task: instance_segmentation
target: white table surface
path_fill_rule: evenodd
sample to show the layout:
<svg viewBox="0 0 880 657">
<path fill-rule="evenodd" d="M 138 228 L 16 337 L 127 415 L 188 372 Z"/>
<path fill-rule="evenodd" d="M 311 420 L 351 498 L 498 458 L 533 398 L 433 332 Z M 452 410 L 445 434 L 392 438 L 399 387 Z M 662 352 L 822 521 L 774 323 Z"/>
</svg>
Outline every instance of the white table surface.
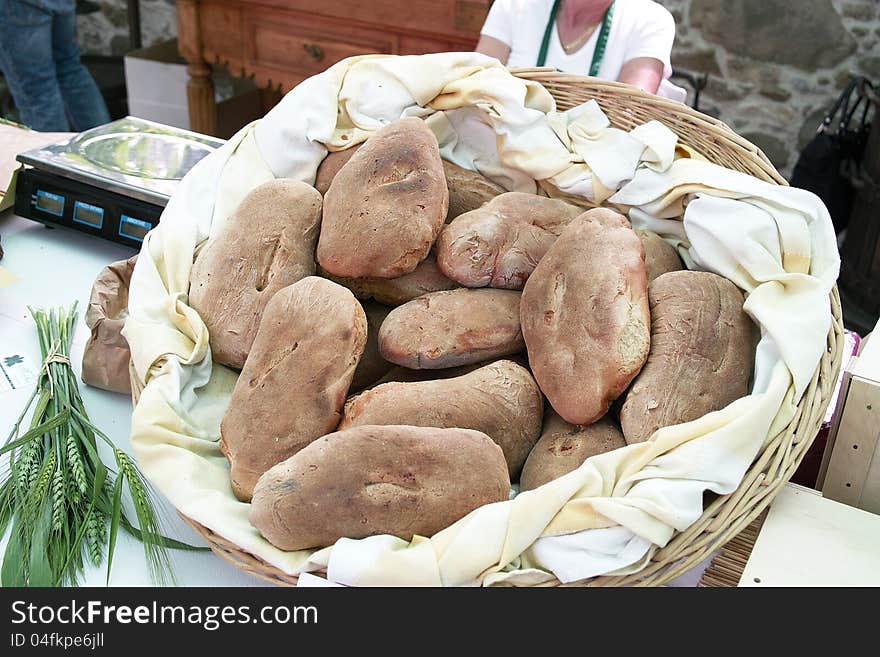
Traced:
<svg viewBox="0 0 880 657">
<path fill-rule="evenodd" d="M 72 346 L 71 359 L 79 376 L 84 345 L 90 333 L 83 319 L 93 281 L 102 268 L 111 262 L 130 257 L 134 250 L 67 229 L 50 229 L 7 212 L 0 215 L 0 243 L 6 253 L 0 264 L 19 279 L 17 283 L 0 289 L 0 359 L 16 354 L 24 356 L 25 364 L 35 370 L 39 368 L 39 350 L 34 326 L 26 306 L 68 306 L 76 299 L 79 303 L 79 318 Z M 237 569 L 212 553 L 171 550 L 170 554 L 178 583 L 185 586 L 262 586 L 266 583 Z M 105 391 L 82 384 L 81 391 L 85 406 L 92 420 L 122 449 L 130 453 L 129 433 L 130 429 L 131 400 L 128 396 Z M 141 543 L 124 532 L 120 531 L 109 585 L 124 586 L 152 585 L 144 561 Z M 0 392 L 0 439 L 5 439 L 33 388 L 28 385 L 18 389 Z M 165 523 L 165 535 L 196 545 L 206 545 L 177 515 L 173 509 L 158 492 L 155 497 Z M 88 568 L 82 584 L 92 586 L 105 585 L 106 568 Z M 101 451 L 105 463 L 112 463 L 112 453 L 103 445 Z M 0 539 L 0 555 L 5 547 L 6 536 Z"/>
<path fill-rule="evenodd" d="M 112 262 L 130 257 L 134 250 L 64 228 L 49 229 L 40 224 L 23 219 L 9 212 L 0 214 L 0 241 L 6 253 L 0 264 L 20 280 L 14 284 L 0 289 L 0 360 L 9 355 L 22 355 L 33 372 L 39 368 L 39 352 L 34 325 L 27 311 L 28 304 L 35 307 L 69 306 L 76 299 L 79 303 L 79 317 L 72 347 L 71 360 L 79 376 L 83 349 L 89 333 L 83 318 L 93 281 L 103 267 Z M 246 574 L 209 552 L 188 552 L 171 550 L 171 556 L 178 582 L 182 586 L 265 586 L 265 582 Z M 90 418 L 124 451 L 131 453 L 129 438 L 131 409 L 130 397 L 81 384 L 82 397 Z M 122 586 L 152 585 L 144 561 L 140 543 L 120 530 L 109 585 Z M 18 389 L 0 392 L 0 439 L 5 439 L 32 390 L 31 384 Z M 171 505 L 158 493 L 155 497 L 165 521 L 165 535 L 195 545 L 205 544 L 179 517 Z M 693 570 L 670 582 L 668 586 L 695 586 L 708 564 L 708 559 Z M 83 585 L 104 586 L 106 572 L 103 567 L 87 569 Z M 102 445 L 101 453 L 106 463 L 112 463 L 112 454 Z M 5 547 L 6 536 L 0 538 L 0 555 Z"/>
</svg>

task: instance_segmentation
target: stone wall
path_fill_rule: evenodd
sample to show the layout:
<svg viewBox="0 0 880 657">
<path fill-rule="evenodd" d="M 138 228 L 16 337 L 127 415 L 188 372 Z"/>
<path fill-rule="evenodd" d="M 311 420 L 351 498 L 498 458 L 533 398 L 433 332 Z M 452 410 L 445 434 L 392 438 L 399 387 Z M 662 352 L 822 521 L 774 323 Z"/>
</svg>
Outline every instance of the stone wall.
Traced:
<svg viewBox="0 0 880 657">
<path fill-rule="evenodd" d="M 674 68 L 709 74 L 709 83 L 700 100 L 701 110 L 718 117 L 762 149 L 784 175 L 790 175 L 800 149 L 811 138 L 830 104 L 836 99 L 853 74 L 862 74 L 880 83 L 880 0 L 658 0 L 673 13 L 677 24 L 677 35 L 673 55 Z"/>
<path fill-rule="evenodd" d="M 658 0 L 674 14 L 678 30 L 673 56 L 674 67 L 711 76 L 701 99 L 701 109 L 725 121 L 738 132 L 758 145 L 785 175 L 790 174 L 800 148 L 813 135 L 826 108 L 837 97 L 853 73 L 861 73 L 880 82 L 880 0 Z M 79 17 L 80 40 L 84 51 L 99 54 L 122 54 L 129 49 L 125 0 L 101 0 L 101 12 Z M 147 45 L 176 36 L 174 0 L 140 0 L 143 43 Z"/>
<path fill-rule="evenodd" d="M 82 51 L 87 54 L 106 55 L 123 55 L 130 50 L 127 11 L 127 4 L 125 0 L 94 0 L 100 7 L 100 11 L 78 16 L 78 40 Z M 175 38 L 177 32 L 176 23 L 175 0 L 140 0 L 140 10 L 142 43 L 144 47 L 166 40 Z"/>
</svg>

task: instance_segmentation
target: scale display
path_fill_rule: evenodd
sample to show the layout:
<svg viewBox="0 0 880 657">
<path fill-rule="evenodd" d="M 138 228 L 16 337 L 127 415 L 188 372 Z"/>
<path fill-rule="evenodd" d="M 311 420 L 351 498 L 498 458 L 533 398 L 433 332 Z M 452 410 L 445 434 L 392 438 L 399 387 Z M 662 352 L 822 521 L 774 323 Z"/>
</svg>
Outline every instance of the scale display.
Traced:
<svg viewBox="0 0 880 657">
<path fill-rule="evenodd" d="M 65 201 L 64 196 L 38 189 L 35 198 L 35 207 L 40 210 L 59 217 L 63 216 Z"/>
<path fill-rule="evenodd" d="M 35 220 L 50 226 L 62 226 L 109 240 L 135 248 L 139 248 L 148 232 L 158 224 L 163 207 L 151 204 L 35 169 L 26 169 L 19 172 L 16 186 L 15 211 L 18 215 Z"/>
<path fill-rule="evenodd" d="M 139 249 L 149 231 L 157 225 L 162 211 L 181 179 L 201 159 L 224 144 L 223 140 L 133 117 L 127 117 L 73 136 L 55 144 L 19 154 L 16 159 L 26 166 L 18 173 L 15 194 L 15 213 L 51 226 L 63 226 Z"/>
<path fill-rule="evenodd" d="M 99 230 L 103 227 L 104 215 L 104 210 L 101 206 L 94 205 L 80 201 L 75 201 L 73 217 L 73 221 Z"/>
<path fill-rule="evenodd" d="M 154 226 L 149 222 L 131 217 L 127 215 L 123 214 L 120 219 L 119 226 L 119 235 L 125 237 L 141 242 L 149 231 Z"/>
</svg>

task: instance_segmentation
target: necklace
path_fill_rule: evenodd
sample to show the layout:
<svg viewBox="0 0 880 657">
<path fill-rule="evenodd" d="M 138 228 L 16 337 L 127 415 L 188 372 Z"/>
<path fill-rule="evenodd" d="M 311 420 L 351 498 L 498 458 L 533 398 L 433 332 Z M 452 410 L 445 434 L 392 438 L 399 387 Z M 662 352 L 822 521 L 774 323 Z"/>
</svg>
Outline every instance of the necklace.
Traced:
<svg viewBox="0 0 880 657">
<path fill-rule="evenodd" d="M 615 0 L 611 0 L 602 22 L 602 28 L 596 41 L 596 47 L 593 51 L 593 60 L 590 64 L 590 77 L 596 77 L 602 64 L 602 59 L 605 55 L 605 48 L 608 44 L 608 36 L 611 31 L 611 24 L 614 14 L 614 4 Z M 550 45 L 550 36 L 553 32 L 553 26 L 556 22 L 556 17 L 561 0 L 554 0 L 553 7 L 550 11 L 550 16 L 544 29 L 544 37 L 541 43 L 541 48 L 538 52 L 538 66 L 544 66 L 547 62 L 547 49 Z"/>
<path fill-rule="evenodd" d="M 592 24 L 576 39 L 573 42 L 565 43 L 560 39 L 560 44 L 566 54 L 571 54 L 581 48 L 590 38 L 594 32 L 598 24 Z M 557 34 L 558 32 L 558 26 L 557 28 Z"/>
<path fill-rule="evenodd" d="M 612 23 L 615 0 L 611 0 L 606 10 L 598 36 L 589 71 L 591 77 L 597 77 L 603 59 Z M 537 67 L 544 67 L 550 40 L 561 0 L 554 1 L 546 27 L 537 59 Z"/>
</svg>

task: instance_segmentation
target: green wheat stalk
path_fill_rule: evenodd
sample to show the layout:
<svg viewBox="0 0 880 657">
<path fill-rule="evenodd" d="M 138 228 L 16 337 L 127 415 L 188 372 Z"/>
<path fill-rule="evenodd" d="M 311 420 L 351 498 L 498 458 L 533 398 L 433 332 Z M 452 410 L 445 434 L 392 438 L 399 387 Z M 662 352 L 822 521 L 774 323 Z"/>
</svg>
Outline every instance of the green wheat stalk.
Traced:
<svg viewBox="0 0 880 657">
<path fill-rule="evenodd" d="M 69 361 L 70 345 L 76 324 L 76 303 L 71 309 L 30 310 L 36 326 L 43 364 L 35 389 L 0 450 L 0 455 L 8 455 L 8 464 L 0 478 L 0 536 L 12 526 L 0 568 L 0 582 L 4 586 L 53 586 L 77 584 L 87 561 L 99 566 L 106 558 L 108 583 L 119 526 L 142 542 L 148 568 L 155 583 L 163 584 L 175 581 L 166 548 L 202 550 L 162 536 L 160 521 L 147 484 L 134 461 L 90 421 L 80 396 L 79 383 Z M 107 467 L 98 454 L 98 440 L 107 444 L 113 452 L 115 468 Z M 123 490 L 128 493 L 138 526 L 130 521 L 123 506 Z M 27 431 L 21 432 L 27 412 L 32 412 Z"/>
</svg>

